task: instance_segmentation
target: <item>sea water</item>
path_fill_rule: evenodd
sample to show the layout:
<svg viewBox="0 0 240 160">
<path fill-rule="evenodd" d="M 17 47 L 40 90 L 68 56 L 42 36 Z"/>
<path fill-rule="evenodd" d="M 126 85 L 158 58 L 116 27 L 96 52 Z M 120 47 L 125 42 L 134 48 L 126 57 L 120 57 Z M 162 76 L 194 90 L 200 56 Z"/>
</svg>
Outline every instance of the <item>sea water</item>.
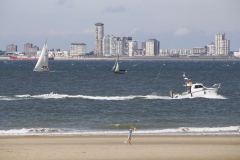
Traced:
<svg viewBox="0 0 240 160">
<path fill-rule="evenodd" d="M 0 136 L 22 135 L 50 135 L 54 136 L 73 135 L 127 135 L 128 129 L 130 125 L 136 127 L 135 135 L 239 135 L 240 117 L 240 61 L 202 61 L 194 60 L 186 61 L 136 60 L 132 61 L 128 60 L 120 62 L 120 69 L 127 70 L 126 74 L 116 74 L 110 71 L 115 62 L 110 60 L 95 60 L 97 61 L 77 60 L 73 61 L 69 60 L 64 61 L 56 60 L 49 62 L 51 72 L 33 72 L 36 61 L 20 61 L 0 60 Z M 217 83 L 221 83 L 221 87 L 217 96 L 200 98 L 171 99 L 169 95 L 169 90 L 176 92 L 181 92 L 185 91 L 183 77 L 183 72 L 193 83 L 198 82 L 203 83 L 204 86 L 209 87 Z"/>
</svg>

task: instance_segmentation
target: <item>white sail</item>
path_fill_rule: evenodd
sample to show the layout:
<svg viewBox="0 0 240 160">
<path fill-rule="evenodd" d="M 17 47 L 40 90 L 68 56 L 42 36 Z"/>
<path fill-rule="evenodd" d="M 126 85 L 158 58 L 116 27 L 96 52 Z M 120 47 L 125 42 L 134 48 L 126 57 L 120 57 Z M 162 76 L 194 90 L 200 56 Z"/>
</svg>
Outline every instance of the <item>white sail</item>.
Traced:
<svg viewBox="0 0 240 160">
<path fill-rule="evenodd" d="M 48 47 L 46 43 L 45 44 L 45 50 L 44 55 L 43 66 L 48 66 Z"/>
<path fill-rule="evenodd" d="M 119 72 L 119 63 L 117 62 L 115 70 L 115 72 Z"/>
<path fill-rule="evenodd" d="M 119 56 L 118 56 L 114 65 L 112 69 L 112 71 L 114 71 L 116 73 L 120 74 L 124 74 L 125 72 L 125 70 L 120 70 L 119 61 Z"/>
<path fill-rule="evenodd" d="M 45 43 L 41 52 L 40 56 L 34 69 L 32 70 L 35 71 L 44 71 L 48 70 L 48 53 L 47 49 L 48 50 L 46 42 Z"/>
<path fill-rule="evenodd" d="M 114 71 L 116 67 L 117 61 L 119 60 L 116 59 L 115 63 L 111 71 Z"/>
</svg>

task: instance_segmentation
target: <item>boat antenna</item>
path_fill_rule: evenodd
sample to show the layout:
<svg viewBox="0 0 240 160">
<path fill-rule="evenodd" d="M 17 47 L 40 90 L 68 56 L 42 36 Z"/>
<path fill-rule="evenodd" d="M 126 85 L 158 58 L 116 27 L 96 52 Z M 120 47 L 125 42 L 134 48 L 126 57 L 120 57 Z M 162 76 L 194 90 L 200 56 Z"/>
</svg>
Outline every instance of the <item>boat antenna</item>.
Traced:
<svg viewBox="0 0 240 160">
<path fill-rule="evenodd" d="M 192 79 L 188 79 L 185 75 L 185 71 L 183 74 L 184 81 L 185 80 L 186 81 L 190 81 Z"/>
<path fill-rule="evenodd" d="M 171 47 L 175 38 L 176 34 L 176 32 L 179 28 L 185 15 L 187 9 L 190 3 L 190 0 L 189 0 L 187 5 L 186 6 L 180 21 L 178 25 L 177 29 L 174 34 L 174 35 L 170 44 L 170 48 Z M 164 58 L 162 65 L 161 65 L 157 75 L 156 75 L 153 85 L 153 87 L 156 83 L 156 81 L 161 72 L 161 70 L 165 64 L 164 65 L 165 60 Z M 143 109 L 142 110 L 140 114 L 141 115 L 143 111 L 144 109 L 145 111 L 146 105 L 147 102 L 146 102 Z M 135 127 L 136 128 L 140 119 L 140 118 L 136 121 L 138 122 L 134 125 Z M 152 93 L 153 88 L 151 88 L 150 93 Z"/>
<path fill-rule="evenodd" d="M 181 24 L 184 17 L 185 17 L 186 11 L 190 3 L 190 0 L 189 0 L 187 5 L 186 6 L 180 21 L 178 25 L 177 29 L 174 34 L 174 35 L 170 44 L 170 49 L 172 45 L 174 40 L 175 40 L 176 34 L 176 33 L 178 30 Z"/>
</svg>

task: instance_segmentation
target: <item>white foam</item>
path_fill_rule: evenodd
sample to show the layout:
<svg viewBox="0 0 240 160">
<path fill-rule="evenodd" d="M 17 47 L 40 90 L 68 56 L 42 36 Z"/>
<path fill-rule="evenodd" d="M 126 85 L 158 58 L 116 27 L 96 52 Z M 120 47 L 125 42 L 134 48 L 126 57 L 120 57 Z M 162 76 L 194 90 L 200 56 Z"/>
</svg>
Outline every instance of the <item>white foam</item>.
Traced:
<svg viewBox="0 0 240 160">
<path fill-rule="evenodd" d="M 15 95 L 15 97 L 19 97 L 21 98 L 24 97 L 22 98 L 26 97 L 30 97 L 30 95 L 28 94 L 24 94 L 26 95 Z"/>
<path fill-rule="evenodd" d="M 27 128 L 23 128 L 21 129 L 0 130 L 0 136 L 22 136 L 33 135 L 54 136 L 75 135 L 87 135 L 85 136 L 92 135 L 126 135 L 128 131 L 129 130 L 88 130 L 68 129 L 46 128 L 33 128 L 25 129 Z M 228 127 L 202 127 L 204 128 L 198 127 L 182 127 L 176 128 L 156 129 L 152 129 L 148 130 L 138 129 L 133 133 L 136 135 L 235 135 L 240 136 L 240 126 L 230 126 Z"/>
<path fill-rule="evenodd" d="M 11 97 L 4 96 L 0 96 L 0 100 L 4 100 L 8 101 L 17 100 L 15 98 Z"/>
<path fill-rule="evenodd" d="M 164 96 L 152 95 L 146 95 L 148 96 L 143 96 L 144 98 L 149 99 L 173 99 L 169 96 L 168 98 L 168 96 Z"/>
<path fill-rule="evenodd" d="M 47 94 L 33 95 L 28 94 L 20 95 L 16 95 L 13 97 L 0 96 L 0 100 L 19 100 L 35 98 L 40 99 L 55 99 L 74 98 L 90 99 L 95 100 L 130 100 L 135 98 L 152 99 L 162 99 L 166 100 L 179 99 L 187 99 L 185 98 L 180 98 L 182 97 L 176 98 L 172 98 L 169 96 L 153 95 L 155 94 L 149 95 L 136 95 L 118 96 L 99 96 L 81 95 L 75 95 L 61 94 L 50 92 L 52 93 Z M 213 96 L 204 96 L 200 98 L 216 99 L 226 99 L 226 98 L 220 95 L 217 95 Z M 191 98 L 198 98 L 200 97 L 188 97 Z"/>
<path fill-rule="evenodd" d="M 45 99 L 60 99 L 64 98 L 69 97 L 68 95 L 64 94 L 59 94 L 51 92 L 52 93 L 46 94 L 36 95 L 30 96 L 34 98 Z"/>
<path fill-rule="evenodd" d="M 32 96 L 28 94 L 20 95 L 18 95 L 14 96 L 18 98 L 18 100 L 22 98 L 23 99 L 29 98 L 46 99 L 55 99 L 72 98 L 80 98 L 84 99 L 101 100 L 128 100 L 136 98 L 143 98 L 146 96 L 137 95 L 121 96 L 97 96 L 81 95 L 74 95 L 60 94 L 54 93 L 52 92 L 48 94 L 32 95 Z M 15 98 L 5 97 L 0 97 L 0 100 L 6 99 L 10 99 L 15 100 Z"/>
<path fill-rule="evenodd" d="M 204 96 L 203 98 L 216 99 L 227 99 L 227 98 L 221 95 L 216 95 L 214 96 Z"/>
</svg>

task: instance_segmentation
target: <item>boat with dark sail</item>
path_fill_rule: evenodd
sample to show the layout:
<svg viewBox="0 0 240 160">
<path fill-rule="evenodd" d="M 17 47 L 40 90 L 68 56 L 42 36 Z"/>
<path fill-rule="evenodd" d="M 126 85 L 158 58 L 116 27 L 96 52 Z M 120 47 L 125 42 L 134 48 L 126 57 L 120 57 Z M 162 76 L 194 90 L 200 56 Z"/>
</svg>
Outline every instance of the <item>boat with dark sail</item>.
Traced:
<svg viewBox="0 0 240 160">
<path fill-rule="evenodd" d="M 117 56 L 117 58 L 113 67 L 111 71 L 114 71 L 114 73 L 119 74 L 125 74 L 126 70 L 120 70 L 119 61 L 119 56 Z"/>
</svg>

